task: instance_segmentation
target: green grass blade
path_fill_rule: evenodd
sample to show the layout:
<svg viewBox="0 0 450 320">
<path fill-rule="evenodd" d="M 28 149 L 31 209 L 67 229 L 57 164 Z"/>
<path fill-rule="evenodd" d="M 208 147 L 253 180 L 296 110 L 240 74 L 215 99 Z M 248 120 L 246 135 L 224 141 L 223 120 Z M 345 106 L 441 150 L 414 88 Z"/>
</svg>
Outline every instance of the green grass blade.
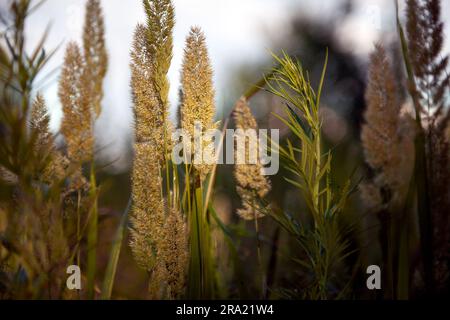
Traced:
<svg viewBox="0 0 450 320">
<path fill-rule="evenodd" d="M 93 202 L 89 218 L 87 234 L 87 291 L 88 299 L 95 299 L 95 284 L 96 262 L 96 252 L 98 233 L 98 215 L 97 190 L 95 174 L 95 168 L 92 162 L 90 177 L 90 181 L 91 185 L 90 190 L 90 196 Z"/>
<path fill-rule="evenodd" d="M 106 269 L 102 289 L 101 299 L 105 300 L 109 300 L 111 297 L 112 290 L 116 273 L 117 267 L 122 246 L 123 238 L 125 233 L 128 220 L 128 216 L 131 206 L 132 202 L 131 197 L 122 216 L 111 248 L 109 261 Z"/>
</svg>

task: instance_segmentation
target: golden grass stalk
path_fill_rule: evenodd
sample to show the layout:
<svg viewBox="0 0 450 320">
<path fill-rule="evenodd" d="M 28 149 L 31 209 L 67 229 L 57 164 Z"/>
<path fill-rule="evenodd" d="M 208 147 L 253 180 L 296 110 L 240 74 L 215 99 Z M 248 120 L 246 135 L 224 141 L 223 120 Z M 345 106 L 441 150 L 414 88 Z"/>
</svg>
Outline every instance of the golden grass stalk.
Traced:
<svg viewBox="0 0 450 320">
<path fill-rule="evenodd" d="M 47 149 L 50 143 L 52 145 L 52 135 L 49 130 L 50 116 L 49 116 L 45 101 L 42 95 L 38 93 L 32 105 L 30 121 L 30 127 L 36 135 L 36 144 L 37 148 L 42 148 Z"/>
<path fill-rule="evenodd" d="M 362 186 L 362 195 L 368 205 L 379 210 L 390 208 L 394 205 L 398 208 L 402 205 L 406 195 L 410 177 L 412 172 L 412 160 L 414 156 L 414 148 L 413 144 L 414 132 L 411 118 L 407 115 L 401 116 L 401 105 L 392 69 L 389 64 L 384 48 L 378 44 L 371 56 L 371 61 L 369 71 L 369 80 L 366 95 L 367 108 L 364 115 L 365 123 L 362 129 L 361 137 L 366 161 L 376 173 L 376 177 L 371 182 L 372 186 Z M 382 189 L 388 197 L 383 199 L 381 195 Z"/>
<path fill-rule="evenodd" d="M 420 101 L 422 114 L 427 121 L 434 125 L 441 120 L 440 117 L 444 117 L 448 120 L 449 112 L 446 108 L 445 94 L 450 84 L 450 76 L 446 71 L 448 64 L 448 55 L 442 55 L 442 50 L 444 43 L 443 23 L 441 20 L 441 4 L 440 0 L 408 0 L 406 9 L 407 23 L 406 28 L 408 39 L 409 56 L 413 73 L 415 78 L 415 88 L 411 93 Z"/>
<path fill-rule="evenodd" d="M 188 247 L 187 226 L 184 218 L 177 209 L 171 209 L 164 223 L 163 239 L 159 248 L 158 253 L 159 253 L 158 260 L 163 263 L 165 277 L 164 282 L 167 286 L 166 291 L 166 296 L 170 299 L 174 299 L 182 297 L 184 293 L 186 282 L 186 269 L 188 261 Z"/>
<path fill-rule="evenodd" d="M 270 182 L 266 176 L 262 175 L 263 166 L 257 156 L 257 163 L 253 164 L 248 163 L 235 165 L 234 173 L 237 184 L 237 191 L 242 200 L 242 207 L 237 212 L 242 219 L 249 220 L 257 219 L 264 216 L 259 207 L 260 200 L 264 198 L 269 192 L 271 188 Z M 245 150 L 237 149 L 235 153 L 243 153 L 245 159 L 247 163 L 250 158 L 249 154 L 253 154 L 259 155 L 259 144 L 249 143 L 245 134 L 246 130 L 257 130 L 258 126 L 256 121 L 251 112 L 248 102 L 245 98 L 240 98 L 235 107 L 233 114 L 237 129 L 242 129 L 236 133 L 242 136 L 245 142 Z"/>
<path fill-rule="evenodd" d="M 55 148 L 53 138 L 48 127 L 49 119 L 44 99 L 39 93 L 34 103 L 30 97 L 34 89 L 33 82 L 54 52 L 43 49 L 47 33 L 43 33 L 38 45 L 31 54 L 25 52 L 26 45 L 24 28 L 28 15 L 40 5 L 31 6 L 31 1 L 14 2 L 10 7 L 12 22 L 10 26 L 11 37 L 5 34 L 10 40 L 7 47 L 9 53 L 4 56 L 4 48 L 1 44 L 2 65 L 7 66 L 11 73 L 1 81 L 4 86 L 0 116 L 2 131 L 0 149 L 1 168 L 5 167 L 17 177 L 13 198 L 1 199 L 2 214 L 6 213 L 6 229 L 2 229 L 0 248 L 1 262 L 11 266 L 10 270 L 6 270 L 6 278 L 0 279 L 3 297 L 45 299 L 65 298 L 66 267 L 71 264 L 70 251 L 79 244 L 73 233 L 74 223 L 65 202 L 69 198 L 61 183 L 65 176 L 59 165 L 65 167 L 64 158 Z M 71 93 L 77 92 L 71 81 L 72 71 L 80 60 L 72 49 L 72 65 L 66 64 L 63 76 L 65 83 L 61 86 L 66 97 L 66 106 L 77 106 L 78 96 L 69 97 Z M 10 96 L 8 86 L 21 86 L 14 90 L 14 97 Z M 19 275 L 24 281 L 4 281 L 10 279 L 18 279 Z M 5 196 L 3 186 L 2 182 L 2 195 Z M 63 160 L 58 160 L 59 155 Z"/>
<path fill-rule="evenodd" d="M 50 118 L 44 98 L 40 93 L 38 93 L 32 105 L 30 121 L 30 128 L 35 136 L 35 150 L 37 154 L 46 155 L 48 158 L 39 181 L 49 184 L 58 183 L 66 177 L 66 170 L 68 165 L 68 161 L 56 148 L 54 144 L 54 138 L 49 128 Z"/>
<path fill-rule="evenodd" d="M 135 158 L 133 168 L 132 181 L 133 209 L 131 219 L 132 224 L 130 245 L 132 249 L 135 259 L 140 266 L 149 272 L 153 271 L 157 252 L 158 252 L 158 242 L 163 239 L 164 221 L 165 216 L 164 207 L 164 202 L 161 193 L 162 185 L 162 181 L 156 155 L 157 150 L 147 143 L 135 143 Z"/>
<path fill-rule="evenodd" d="M 450 226 L 447 213 L 450 205 L 449 190 L 450 182 L 449 165 L 450 161 L 449 144 L 445 138 L 445 132 L 450 116 L 450 110 L 446 94 L 450 85 L 450 76 L 447 70 L 449 56 L 442 53 L 445 36 L 441 14 L 442 6 L 440 0 L 408 0 L 406 10 L 407 21 L 406 26 L 407 41 L 399 21 L 398 27 L 402 43 L 405 63 L 408 72 L 409 84 L 408 88 L 415 103 L 417 127 L 415 172 L 417 189 L 419 221 L 421 236 L 421 253 L 423 261 L 425 285 L 428 292 L 433 292 L 437 286 L 439 290 L 446 286 L 446 281 L 438 275 L 435 269 L 443 267 L 447 271 L 442 274 L 448 274 L 448 266 L 444 259 L 440 258 L 448 252 L 448 245 L 441 245 L 448 242 L 444 235 L 449 235 Z"/>
<path fill-rule="evenodd" d="M 398 96 L 398 90 L 392 69 L 390 65 L 384 48 L 378 44 L 371 56 L 368 85 L 366 91 L 366 98 L 367 108 L 364 115 L 365 123 L 362 128 L 361 138 L 366 161 L 374 172 L 374 177 L 369 181 L 361 185 L 361 195 L 367 206 L 379 214 L 382 225 L 380 235 L 383 251 L 384 268 L 386 272 L 385 283 L 385 297 L 392 298 L 395 292 L 397 297 L 407 297 L 409 272 L 408 249 L 409 236 L 411 228 L 409 216 L 405 214 L 407 203 L 412 201 L 410 185 L 414 161 L 414 120 L 407 114 L 401 115 L 401 102 Z M 397 290 L 393 290 L 396 283 Z M 397 271 L 398 277 L 394 276 Z"/>
<path fill-rule="evenodd" d="M 164 133 L 162 129 L 164 122 L 163 117 L 164 110 L 158 102 L 151 75 L 153 71 L 147 36 L 148 29 L 142 25 L 138 25 L 136 28 L 131 56 L 132 60 L 131 66 L 132 76 L 131 84 L 134 104 L 135 122 L 135 158 L 133 167 L 132 182 L 133 206 L 131 221 L 133 225 L 130 244 L 136 260 L 140 266 L 149 272 L 153 270 L 157 248 L 156 241 L 162 237 L 164 221 L 164 204 L 162 196 L 162 180 L 159 165 L 164 157 Z"/>
<path fill-rule="evenodd" d="M 65 138 L 67 146 L 67 153 L 70 160 L 76 163 L 81 163 L 92 158 L 93 148 L 93 127 L 92 116 L 89 93 L 90 93 L 88 77 L 85 71 L 83 60 L 79 47 L 75 42 L 70 42 L 67 47 L 59 85 L 59 96 L 63 110 L 63 118 L 61 126 L 61 131 Z"/>
<path fill-rule="evenodd" d="M 203 298 L 213 298 L 215 294 L 215 279 L 210 227 L 208 205 L 212 185 L 211 176 L 209 180 L 205 179 L 209 173 L 214 170 L 215 157 L 212 137 L 208 134 L 217 127 L 213 121 L 215 112 L 213 80 L 213 73 L 204 34 L 198 27 L 192 27 L 186 40 L 181 76 L 181 95 L 180 120 L 182 129 L 191 136 L 191 143 L 194 147 L 194 154 L 185 153 L 186 160 L 193 160 L 193 166 L 186 164 L 185 169 L 186 178 L 185 183 L 185 198 L 187 199 L 186 214 L 189 222 L 190 242 L 189 279 L 188 297 L 192 299 Z M 208 186 L 205 194 L 203 190 Z"/>
<path fill-rule="evenodd" d="M 83 36 L 83 56 L 78 46 L 73 42 L 68 45 L 63 69 L 61 75 L 59 93 L 64 115 L 61 130 L 66 139 L 68 159 L 74 164 L 79 166 L 72 177 L 71 183 L 75 190 L 87 184 L 81 172 L 81 165 L 87 161 L 91 161 L 89 198 L 92 204 L 89 210 L 89 219 L 87 231 L 87 244 L 88 248 L 87 259 L 87 290 L 89 298 L 94 298 L 96 263 L 97 227 L 98 220 L 97 197 L 97 188 L 95 176 L 94 151 L 94 126 L 95 120 L 100 115 L 103 92 L 102 86 L 107 68 L 107 55 L 105 47 L 103 19 L 99 0 L 89 0 L 86 5 L 85 22 Z"/>
<path fill-rule="evenodd" d="M 105 46 L 104 32 L 104 24 L 102 11 L 99 0 L 90 0 L 86 3 L 85 16 L 85 21 L 83 35 L 83 46 L 85 65 L 91 98 L 92 108 L 97 118 L 101 112 L 101 101 L 103 97 L 103 80 L 106 74 L 108 65 L 108 58 Z"/>
<path fill-rule="evenodd" d="M 148 53 L 149 61 L 148 59 L 149 66 L 152 70 L 149 76 L 155 90 L 153 92 L 154 98 L 157 104 L 150 108 L 157 108 L 160 114 L 159 119 L 161 126 L 158 130 L 161 134 L 162 139 L 158 142 L 163 145 L 162 149 L 166 152 L 170 152 L 172 126 L 169 120 L 169 92 L 170 84 L 167 76 L 171 64 L 173 53 L 173 30 L 175 21 L 173 4 L 171 0 L 143 0 L 144 7 L 147 18 L 146 33 L 147 44 L 145 49 Z"/>
<path fill-rule="evenodd" d="M 271 188 L 270 182 L 267 177 L 262 174 L 264 169 L 260 161 L 260 157 L 259 143 L 253 143 L 248 140 L 250 138 L 256 139 L 258 126 L 256 120 L 252 114 L 247 100 L 242 96 L 234 107 L 233 116 L 238 130 L 236 134 L 239 142 L 237 145 L 235 159 L 244 159 L 244 164 L 237 162 L 234 168 L 234 175 L 237 182 L 237 192 L 242 200 L 242 208 L 237 210 L 238 215 L 245 220 L 254 220 L 255 224 L 257 247 L 258 264 L 262 287 L 261 294 L 263 298 L 266 294 L 266 288 L 264 272 L 262 265 L 262 258 L 259 237 L 259 229 L 257 219 L 264 216 L 261 204 L 262 200 L 269 192 Z M 250 155 L 256 155 L 256 163 L 250 163 Z M 248 137 L 246 133 L 250 133 Z M 255 133 L 252 137 L 251 133 Z"/>
<path fill-rule="evenodd" d="M 155 87 L 152 63 L 153 58 L 150 54 L 148 38 L 148 29 L 143 25 L 138 25 L 135 30 L 134 41 L 131 56 L 132 61 L 131 66 L 132 77 L 131 84 L 133 96 L 135 119 L 135 143 L 148 143 L 153 145 L 155 149 L 158 162 L 162 162 L 164 157 L 164 137 L 165 133 L 163 129 L 167 112 L 166 107 L 161 104 L 158 97 L 159 95 Z"/>
<path fill-rule="evenodd" d="M 130 245 L 136 261 L 150 274 L 149 291 L 149 298 L 178 298 L 184 293 L 187 259 L 187 246 L 186 223 L 178 208 L 179 203 L 170 201 L 171 194 L 179 194 L 178 186 L 170 181 L 170 164 L 171 124 L 168 118 L 168 94 L 169 84 L 167 76 L 172 54 L 173 7 L 170 1 L 143 1 L 148 19 L 146 26 L 138 25 L 135 32 L 133 47 L 131 54 L 132 88 L 135 117 L 135 157 L 132 178 L 132 193 L 133 207 L 131 219 L 132 224 Z M 168 192 L 164 193 L 164 181 Z"/>
<path fill-rule="evenodd" d="M 181 117 L 181 127 L 195 140 L 195 125 L 201 125 L 201 134 L 205 134 L 209 130 L 217 128 L 214 122 L 215 108 L 213 81 L 213 73 L 209 57 L 204 34 L 198 27 L 192 27 L 186 41 L 181 76 L 181 92 L 182 100 L 180 113 Z M 212 168 L 213 158 L 212 150 L 208 147 L 213 143 L 211 138 L 204 135 L 200 146 L 193 142 L 195 157 L 202 163 L 194 162 L 194 166 L 199 174 L 201 180 L 203 181 Z"/>
</svg>

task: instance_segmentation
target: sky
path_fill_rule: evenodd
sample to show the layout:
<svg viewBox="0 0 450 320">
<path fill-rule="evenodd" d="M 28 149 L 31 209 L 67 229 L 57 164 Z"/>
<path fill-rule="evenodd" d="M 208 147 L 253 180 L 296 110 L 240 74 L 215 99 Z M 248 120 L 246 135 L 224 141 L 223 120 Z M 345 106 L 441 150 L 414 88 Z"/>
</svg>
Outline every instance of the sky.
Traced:
<svg viewBox="0 0 450 320">
<path fill-rule="evenodd" d="M 230 72 L 234 67 L 268 58 L 270 50 L 281 49 L 271 47 L 274 38 L 286 36 L 289 32 L 286 22 L 295 14 L 306 15 L 314 19 L 325 19 L 335 13 L 340 0 L 321 1 L 311 0 L 174 0 L 176 23 L 174 31 L 174 55 L 169 77 L 171 83 L 170 98 L 173 114 L 178 100 L 179 78 L 185 38 L 191 26 L 195 25 L 201 27 L 206 36 L 211 60 L 213 64 L 217 106 L 221 106 L 227 94 L 227 83 L 232 76 Z M 106 35 L 106 44 L 109 55 L 109 69 L 104 85 L 105 96 L 103 102 L 103 111 L 96 126 L 97 141 L 103 146 L 102 150 L 113 157 L 121 152 L 132 136 L 132 108 L 129 84 L 130 80 L 129 59 L 134 27 L 139 22 L 145 21 L 141 0 L 103 0 L 102 5 L 105 19 Z M 58 130 L 62 114 L 57 95 L 58 85 L 58 69 L 62 64 L 65 46 L 71 39 L 81 43 L 85 0 L 47 0 L 42 7 L 31 16 L 27 26 L 28 44 L 31 51 L 49 22 L 51 27 L 47 43 L 47 49 L 62 45 L 47 67 L 46 71 L 57 70 L 41 89 L 48 103 L 52 118 L 51 126 L 54 131 Z M 394 30 L 394 20 L 391 0 L 355 0 L 355 12 L 335 30 L 337 35 L 348 50 L 360 56 L 368 56 L 381 31 Z M 450 21 L 450 0 L 443 0 L 446 21 Z M 450 34 L 450 29 L 447 24 L 447 33 Z"/>
</svg>

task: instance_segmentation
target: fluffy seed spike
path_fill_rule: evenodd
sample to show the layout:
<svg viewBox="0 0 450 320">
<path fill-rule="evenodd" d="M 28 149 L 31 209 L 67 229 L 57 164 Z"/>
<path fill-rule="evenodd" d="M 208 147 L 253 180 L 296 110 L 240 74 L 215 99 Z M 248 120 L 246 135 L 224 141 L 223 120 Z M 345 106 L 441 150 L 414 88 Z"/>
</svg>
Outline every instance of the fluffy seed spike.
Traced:
<svg viewBox="0 0 450 320">
<path fill-rule="evenodd" d="M 164 262 L 165 281 L 167 284 L 167 289 L 169 298 L 174 299 L 179 298 L 183 295 L 185 287 L 186 273 L 188 261 L 188 242 L 186 222 L 177 210 L 172 209 L 166 219 L 164 227 L 164 237 L 159 250 L 159 259 Z"/>
<path fill-rule="evenodd" d="M 184 56 L 181 76 L 182 86 L 181 124 L 183 129 L 193 137 L 195 125 L 197 123 L 201 124 L 203 132 L 217 128 L 213 121 L 215 113 L 215 109 L 213 81 L 213 73 L 207 49 L 205 36 L 199 28 L 193 26 L 186 40 L 186 46 L 184 52 Z M 209 156 L 205 147 L 212 143 L 212 139 L 205 138 L 201 151 L 204 153 L 202 164 L 195 164 L 195 167 L 199 173 L 202 180 L 206 177 L 212 166 L 205 163 L 205 157 Z M 196 153 L 201 150 L 195 150 Z"/>
<path fill-rule="evenodd" d="M 133 47 L 131 54 L 132 60 L 131 67 L 132 77 L 131 84 L 133 96 L 135 119 L 135 143 L 134 147 L 135 155 L 132 178 L 133 208 L 131 239 L 131 246 L 135 259 L 141 267 L 150 272 L 153 270 L 157 251 L 157 240 L 161 238 L 164 221 L 164 205 L 161 194 L 161 181 L 159 165 L 163 158 L 163 133 L 160 129 L 163 125 L 163 110 L 157 101 L 152 79 L 151 57 L 148 49 L 147 28 L 142 25 L 137 25 L 135 33 Z"/>
<path fill-rule="evenodd" d="M 368 192 L 372 193 L 375 187 L 388 193 L 388 199 L 384 199 L 382 203 L 370 203 L 375 200 L 382 201 L 380 191 L 375 194 L 367 194 L 363 196 L 371 207 L 389 204 L 399 204 L 399 200 L 404 196 L 405 188 L 410 181 L 404 177 L 409 177 L 411 169 L 409 165 L 413 156 L 412 147 L 412 129 L 407 118 L 400 118 L 400 104 L 395 84 L 395 80 L 384 49 L 381 45 L 377 45 L 374 52 L 371 56 L 371 62 L 369 72 L 369 81 L 366 93 L 367 108 L 364 116 L 366 123 L 363 127 L 361 136 L 365 157 L 368 164 L 377 174 L 372 186 L 362 188 L 363 193 Z"/>
<path fill-rule="evenodd" d="M 168 123 L 168 115 L 169 103 L 168 96 L 170 87 L 167 75 L 170 67 L 173 54 L 173 31 L 175 19 L 174 14 L 174 7 L 171 0 L 143 0 L 145 10 L 147 17 L 147 49 L 151 59 L 150 61 L 152 69 L 152 80 L 156 89 L 156 97 L 161 109 L 163 109 L 164 123 Z"/>
<path fill-rule="evenodd" d="M 52 139 L 52 135 L 49 129 L 50 118 L 48 112 L 43 96 L 39 93 L 38 93 L 34 102 L 32 106 L 30 124 L 30 128 L 35 131 L 37 136 L 36 143 L 38 147 L 47 147 L 51 143 Z"/>
<path fill-rule="evenodd" d="M 160 170 L 158 164 L 154 156 L 156 150 L 149 144 L 143 143 L 135 144 L 135 159 L 133 167 L 132 182 L 133 212 L 131 220 L 133 226 L 131 230 L 131 246 L 135 259 L 140 266 L 149 272 L 152 272 L 155 265 L 155 258 L 158 251 L 158 246 L 159 242 L 164 236 L 164 221 L 165 217 L 164 210 L 164 203 L 161 194 L 161 183 Z"/>
<path fill-rule="evenodd" d="M 40 93 L 38 93 L 32 105 L 30 123 L 30 129 L 36 134 L 35 151 L 39 154 L 47 157 L 45 166 L 40 180 L 45 183 L 50 184 L 54 182 L 58 182 L 65 177 L 65 169 L 67 165 L 67 159 L 55 149 L 53 136 L 49 128 L 50 119 L 44 98 Z"/>
<path fill-rule="evenodd" d="M 175 19 L 174 14 L 174 7 L 171 0 L 143 0 L 144 8 L 147 16 L 148 42 L 150 44 L 149 49 L 150 55 L 154 57 L 154 61 L 153 61 L 156 73 L 161 73 L 160 76 L 165 76 L 167 73 L 170 67 L 172 57 L 173 43 L 173 31 Z"/>
<path fill-rule="evenodd" d="M 241 198 L 243 208 L 239 209 L 238 213 L 240 217 L 246 220 L 251 220 L 257 218 L 263 217 L 260 208 L 258 200 L 264 198 L 269 192 L 271 188 L 270 182 L 267 177 L 261 174 L 261 170 L 263 167 L 258 157 L 256 164 L 236 164 L 234 173 L 237 184 L 237 191 Z M 246 130 L 257 130 L 258 126 L 256 121 L 251 112 L 248 102 L 245 98 L 241 98 L 235 106 L 233 115 L 237 129 Z M 250 154 L 259 154 L 257 145 L 250 144 L 246 140 L 246 145 L 245 150 L 236 149 L 236 152 L 245 152 L 245 158 L 248 161 Z M 256 150 L 249 150 L 251 146 L 256 147 Z"/>
<path fill-rule="evenodd" d="M 59 86 L 59 96 L 63 109 L 63 118 L 61 126 L 61 131 L 66 140 L 68 157 L 72 162 L 82 162 L 92 157 L 93 147 L 93 139 L 92 116 L 89 100 L 89 89 L 82 57 L 78 45 L 72 42 L 67 46 L 64 64 L 61 74 Z"/>
<path fill-rule="evenodd" d="M 434 275 L 437 286 L 447 287 L 449 273 L 449 238 L 450 222 L 448 215 L 450 204 L 450 141 L 446 139 L 446 130 L 450 117 L 450 108 L 447 98 L 450 86 L 450 75 L 447 71 L 449 56 L 442 53 L 445 36 L 443 30 L 444 25 L 441 19 L 441 2 L 437 0 L 407 0 L 407 30 L 410 60 L 414 71 L 416 92 L 412 92 L 418 99 L 422 107 L 422 115 L 425 121 L 426 145 L 426 161 L 429 185 L 431 220 L 433 231 L 433 251 Z"/>
<path fill-rule="evenodd" d="M 158 287 L 158 276 L 161 262 L 157 256 L 160 251 L 160 244 L 164 237 L 165 210 L 162 192 L 162 180 L 160 172 L 169 146 L 169 139 L 168 98 L 169 84 L 167 76 L 172 56 L 172 31 L 174 22 L 173 7 L 171 1 L 163 0 L 143 0 L 147 16 L 147 26 L 137 25 L 131 55 L 132 60 L 131 65 L 132 78 L 131 83 L 134 104 L 135 124 L 135 159 L 133 167 L 132 187 L 133 197 L 132 235 L 131 246 L 135 258 L 139 265 L 152 274 L 151 285 Z"/>
<path fill-rule="evenodd" d="M 448 63 L 448 56 L 442 56 L 441 53 L 444 43 L 443 24 L 440 19 L 441 11 L 440 0 L 407 0 L 407 29 L 409 52 L 418 90 L 417 94 L 424 109 L 425 117 L 432 121 L 430 118 L 436 118 L 441 116 L 444 110 L 445 98 L 445 94 L 450 86 L 450 76 L 446 71 Z"/>
<path fill-rule="evenodd" d="M 88 73 L 92 102 L 92 107 L 97 118 L 100 115 L 101 111 L 101 101 L 103 97 L 103 80 L 107 72 L 108 58 L 105 46 L 104 32 L 104 24 L 101 6 L 99 0 L 89 0 L 86 5 L 85 22 L 83 36 L 83 42 L 84 56 L 86 64 L 86 70 Z"/>
<path fill-rule="evenodd" d="M 132 77 L 131 84 L 133 96 L 135 119 L 135 137 L 137 143 L 146 142 L 153 144 L 158 151 L 162 158 L 164 147 L 163 143 L 164 133 L 162 129 L 164 125 L 164 116 L 165 110 L 158 101 L 157 95 L 153 80 L 152 56 L 151 56 L 148 48 L 147 33 L 147 28 L 142 25 L 137 25 L 135 32 L 133 47 L 131 54 L 132 61 L 131 66 Z"/>
<path fill-rule="evenodd" d="M 392 140 L 396 135 L 399 122 L 400 105 L 395 85 L 395 81 L 389 65 L 387 59 L 383 46 L 377 45 L 374 52 L 371 57 L 371 63 L 369 71 L 369 83 L 366 93 L 367 109 L 365 113 L 365 119 L 369 125 L 364 127 L 362 137 L 367 162 L 373 168 L 380 168 L 387 163 L 391 164 L 397 161 L 390 158 L 398 155 L 395 144 Z"/>
</svg>

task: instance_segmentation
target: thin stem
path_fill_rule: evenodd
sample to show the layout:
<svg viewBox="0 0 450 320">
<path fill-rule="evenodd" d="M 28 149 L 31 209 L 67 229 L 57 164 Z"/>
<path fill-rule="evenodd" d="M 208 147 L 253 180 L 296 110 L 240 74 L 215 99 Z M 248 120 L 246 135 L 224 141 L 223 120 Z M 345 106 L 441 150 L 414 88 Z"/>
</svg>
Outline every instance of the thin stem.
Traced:
<svg viewBox="0 0 450 320">
<path fill-rule="evenodd" d="M 314 205 L 317 213 L 321 212 L 320 211 L 319 204 L 320 197 L 319 195 L 320 189 L 320 182 L 321 160 L 321 142 L 320 129 L 317 129 L 316 134 L 315 144 L 316 160 L 315 176 L 314 193 Z"/>
<path fill-rule="evenodd" d="M 77 200 L 77 241 L 79 241 L 78 239 L 81 239 L 81 220 L 80 213 L 81 195 L 80 190 L 78 190 Z M 81 256 L 79 245 L 76 250 L 77 250 L 76 256 L 77 266 L 80 266 L 81 262 L 81 259 L 80 254 Z M 81 297 L 81 291 L 79 289 L 78 293 L 80 299 Z"/>
<path fill-rule="evenodd" d="M 265 277 L 262 262 L 261 245 L 259 237 L 259 228 L 257 214 L 256 210 L 254 210 L 254 221 L 256 237 L 257 251 L 258 266 L 260 277 L 261 275 L 261 298 L 264 298 L 266 294 L 266 288 Z"/>
<path fill-rule="evenodd" d="M 88 228 L 87 249 L 87 266 L 88 288 L 88 299 L 95 299 L 95 284 L 96 262 L 96 251 L 98 232 L 98 211 L 97 194 L 95 172 L 95 164 L 92 159 L 91 168 L 91 176 L 90 183 L 91 181 L 90 193 L 91 199 L 93 200 L 93 204 L 91 210 L 92 214 L 89 218 Z"/>
</svg>

